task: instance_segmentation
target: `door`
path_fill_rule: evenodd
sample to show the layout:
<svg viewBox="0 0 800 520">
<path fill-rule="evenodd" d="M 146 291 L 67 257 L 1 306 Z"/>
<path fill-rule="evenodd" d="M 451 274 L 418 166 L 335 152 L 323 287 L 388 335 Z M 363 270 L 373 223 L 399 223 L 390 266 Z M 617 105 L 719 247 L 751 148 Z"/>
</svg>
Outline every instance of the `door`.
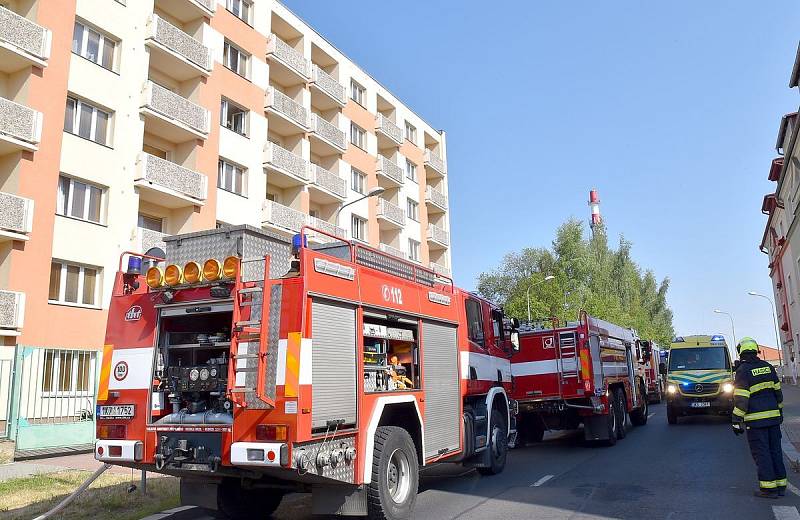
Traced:
<svg viewBox="0 0 800 520">
<path fill-rule="evenodd" d="M 425 399 L 424 420 L 424 436 L 425 440 L 424 455 L 426 459 L 435 455 L 455 450 L 460 446 L 461 405 L 460 384 L 458 365 L 458 352 L 455 326 L 425 321 L 422 328 L 423 370 Z"/>
</svg>

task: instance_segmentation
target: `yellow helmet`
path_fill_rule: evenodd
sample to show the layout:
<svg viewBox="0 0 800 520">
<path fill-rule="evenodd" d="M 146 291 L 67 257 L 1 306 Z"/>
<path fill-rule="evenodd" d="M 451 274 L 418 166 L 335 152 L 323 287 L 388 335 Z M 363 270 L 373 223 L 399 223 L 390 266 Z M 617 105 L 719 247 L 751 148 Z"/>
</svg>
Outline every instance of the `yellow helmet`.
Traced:
<svg viewBox="0 0 800 520">
<path fill-rule="evenodd" d="M 740 355 L 745 352 L 758 352 L 759 348 L 757 342 L 753 338 L 749 337 L 743 337 L 737 345 L 737 351 Z"/>
</svg>

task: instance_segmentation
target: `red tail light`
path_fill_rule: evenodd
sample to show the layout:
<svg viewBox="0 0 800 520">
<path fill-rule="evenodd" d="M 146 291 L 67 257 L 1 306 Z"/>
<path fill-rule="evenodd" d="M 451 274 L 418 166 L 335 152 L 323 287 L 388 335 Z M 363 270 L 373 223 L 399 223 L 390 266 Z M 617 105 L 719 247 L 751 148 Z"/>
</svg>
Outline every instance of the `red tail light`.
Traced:
<svg viewBox="0 0 800 520">
<path fill-rule="evenodd" d="M 127 429 L 125 425 L 100 425 L 98 428 L 98 439 L 107 439 L 120 440 L 126 438 Z"/>
<path fill-rule="evenodd" d="M 256 439 L 260 441 L 286 441 L 288 438 L 288 425 L 258 425 L 256 428 Z"/>
<path fill-rule="evenodd" d="M 114 445 L 116 446 L 109 446 L 109 457 L 122 457 L 122 446 L 118 445 Z"/>
</svg>

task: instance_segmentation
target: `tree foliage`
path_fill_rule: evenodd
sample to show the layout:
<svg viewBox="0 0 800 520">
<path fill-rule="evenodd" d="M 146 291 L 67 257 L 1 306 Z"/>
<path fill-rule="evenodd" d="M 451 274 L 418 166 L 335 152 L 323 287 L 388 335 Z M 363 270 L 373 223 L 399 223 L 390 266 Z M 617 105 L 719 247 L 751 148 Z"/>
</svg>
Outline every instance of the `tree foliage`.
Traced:
<svg viewBox="0 0 800 520">
<path fill-rule="evenodd" d="M 480 275 L 478 281 L 478 293 L 503 305 L 508 315 L 524 320 L 528 317 L 528 300 L 525 293 L 530 293 L 530 313 L 533 320 L 555 317 L 562 322 L 575 320 L 581 308 L 596 317 L 627 327 L 634 327 L 642 338 L 652 338 L 662 345 L 668 345 L 673 335 L 672 312 L 666 300 L 670 280 L 666 278 L 659 283 L 652 271 L 641 269 L 631 256 L 632 244 L 621 237 L 616 249 L 609 248 L 606 231 L 600 226 L 589 240 L 584 237 L 584 227 L 581 221 L 570 219 L 559 227 L 551 248 L 526 248 L 520 251 L 507 254 L 497 269 Z M 553 280 L 545 281 L 545 276 L 554 276 Z"/>
</svg>

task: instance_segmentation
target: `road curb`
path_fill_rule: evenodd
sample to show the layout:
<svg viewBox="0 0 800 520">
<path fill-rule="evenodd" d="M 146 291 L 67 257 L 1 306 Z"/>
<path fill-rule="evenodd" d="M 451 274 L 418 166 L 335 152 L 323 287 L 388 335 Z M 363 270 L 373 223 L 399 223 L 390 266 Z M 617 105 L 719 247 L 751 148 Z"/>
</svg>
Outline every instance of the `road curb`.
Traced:
<svg viewBox="0 0 800 520">
<path fill-rule="evenodd" d="M 789 460 L 792 467 L 796 471 L 800 464 L 800 452 L 795 448 L 793 444 L 789 439 L 786 429 L 782 426 L 781 427 L 782 436 L 781 440 L 782 450 L 784 454 Z"/>
</svg>

